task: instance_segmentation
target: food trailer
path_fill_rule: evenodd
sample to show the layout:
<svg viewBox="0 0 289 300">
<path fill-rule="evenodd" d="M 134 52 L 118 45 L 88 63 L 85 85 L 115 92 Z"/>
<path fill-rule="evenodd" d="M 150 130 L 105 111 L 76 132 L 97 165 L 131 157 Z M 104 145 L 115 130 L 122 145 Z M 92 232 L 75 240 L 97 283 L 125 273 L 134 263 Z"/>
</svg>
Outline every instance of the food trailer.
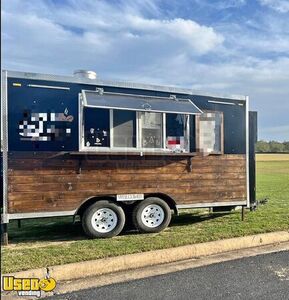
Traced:
<svg viewBox="0 0 289 300">
<path fill-rule="evenodd" d="M 231 209 L 238 206 L 248 207 L 255 202 L 255 166 L 254 145 L 256 138 L 256 112 L 249 112 L 249 100 L 247 96 L 227 95 L 217 95 L 183 88 L 114 81 L 105 81 L 98 78 L 93 71 L 75 71 L 74 76 L 62 76 L 10 71 L 2 71 L 1 106 L 1 138 L 3 202 L 1 220 L 5 229 L 10 220 L 64 216 L 80 216 L 85 233 L 91 237 L 111 237 L 120 233 L 127 221 L 132 221 L 140 232 L 159 232 L 169 225 L 172 213 L 177 213 L 179 209 L 202 208 Z"/>
</svg>

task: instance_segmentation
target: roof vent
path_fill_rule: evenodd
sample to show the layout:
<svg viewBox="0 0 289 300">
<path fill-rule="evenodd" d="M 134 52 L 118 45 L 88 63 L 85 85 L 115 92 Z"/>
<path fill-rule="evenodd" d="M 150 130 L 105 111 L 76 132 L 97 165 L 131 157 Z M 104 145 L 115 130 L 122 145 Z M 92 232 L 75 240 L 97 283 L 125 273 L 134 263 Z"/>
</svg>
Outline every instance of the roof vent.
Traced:
<svg viewBox="0 0 289 300">
<path fill-rule="evenodd" d="M 96 72 L 92 71 L 84 70 L 75 70 L 77 71 L 73 71 L 75 72 L 73 73 L 75 77 L 80 78 L 92 79 L 96 79 L 97 77 L 97 76 Z"/>
</svg>

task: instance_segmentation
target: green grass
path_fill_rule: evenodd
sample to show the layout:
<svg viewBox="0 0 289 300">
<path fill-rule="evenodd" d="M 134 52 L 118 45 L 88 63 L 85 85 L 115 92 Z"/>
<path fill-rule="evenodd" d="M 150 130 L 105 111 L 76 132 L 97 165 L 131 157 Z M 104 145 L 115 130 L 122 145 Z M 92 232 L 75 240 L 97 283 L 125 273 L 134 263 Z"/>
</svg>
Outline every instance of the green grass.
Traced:
<svg viewBox="0 0 289 300">
<path fill-rule="evenodd" d="M 261 206 L 254 212 L 247 211 L 243 223 L 240 218 L 240 210 L 232 213 L 219 213 L 209 214 L 207 210 L 192 210 L 182 211 L 180 215 L 173 218 L 171 225 L 168 229 L 158 234 L 139 234 L 127 231 L 120 236 L 110 239 L 103 239 L 89 240 L 84 237 L 79 223 L 72 225 L 72 218 L 65 218 L 38 220 L 23 220 L 20 230 L 17 226 L 17 222 L 10 222 L 9 229 L 10 246 L 2 248 L 2 273 L 13 272 L 28 269 L 101 258 L 165 248 L 247 235 L 282 230 L 289 230 L 289 161 L 258 161 L 257 166 L 257 199 L 269 198 L 268 204 Z"/>
<path fill-rule="evenodd" d="M 270 153 L 258 153 L 256 156 L 257 161 L 289 161 L 289 154 L 287 153 L 280 153 L 276 154 Z"/>
</svg>

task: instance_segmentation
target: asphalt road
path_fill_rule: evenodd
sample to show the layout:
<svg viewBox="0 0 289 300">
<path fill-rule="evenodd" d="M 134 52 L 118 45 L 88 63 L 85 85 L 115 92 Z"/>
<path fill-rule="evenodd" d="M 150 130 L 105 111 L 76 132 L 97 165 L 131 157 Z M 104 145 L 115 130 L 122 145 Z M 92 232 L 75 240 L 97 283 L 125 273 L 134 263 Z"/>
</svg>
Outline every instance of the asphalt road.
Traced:
<svg viewBox="0 0 289 300">
<path fill-rule="evenodd" d="M 68 300 L 85 299 L 89 300 L 124 299 L 144 300 L 157 299 L 176 299 L 180 300 L 191 299 L 238 299 L 289 300 L 289 251 L 280 252 L 239 259 L 197 268 L 189 269 L 173 273 L 122 283 L 79 291 L 67 294 L 55 296 L 48 299 Z"/>
</svg>

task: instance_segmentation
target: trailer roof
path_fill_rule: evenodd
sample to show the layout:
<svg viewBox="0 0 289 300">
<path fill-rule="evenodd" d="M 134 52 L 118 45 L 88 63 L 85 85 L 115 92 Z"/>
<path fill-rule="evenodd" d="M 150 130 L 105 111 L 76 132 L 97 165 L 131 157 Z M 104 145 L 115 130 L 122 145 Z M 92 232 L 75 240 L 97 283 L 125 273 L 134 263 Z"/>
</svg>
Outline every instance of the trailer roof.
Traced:
<svg viewBox="0 0 289 300">
<path fill-rule="evenodd" d="M 19 78 L 28 79 L 53 81 L 73 83 L 87 84 L 103 86 L 139 89 L 180 94 L 193 95 L 206 96 L 211 97 L 228 99 L 235 100 L 247 100 L 247 96 L 241 95 L 227 94 L 223 94 L 207 92 L 192 89 L 169 86 L 154 85 L 150 84 L 137 83 L 126 81 L 103 80 L 98 78 L 96 79 L 92 79 L 80 78 L 73 76 L 67 76 L 47 74 L 35 73 L 30 72 L 10 71 L 3 70 L 3 72 L 7 72 L 7 76 L 11 78 Z"/>
</svg>

